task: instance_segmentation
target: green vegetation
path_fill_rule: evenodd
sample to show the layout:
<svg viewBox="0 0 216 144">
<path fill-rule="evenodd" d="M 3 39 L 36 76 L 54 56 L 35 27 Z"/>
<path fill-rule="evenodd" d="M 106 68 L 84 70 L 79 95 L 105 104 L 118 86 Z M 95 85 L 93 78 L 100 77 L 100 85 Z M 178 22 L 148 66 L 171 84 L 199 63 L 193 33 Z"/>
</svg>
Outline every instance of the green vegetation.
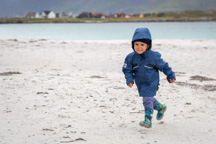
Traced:
<svg viewBox="0 0 216 144">
<path fill-rule="evenodd" d="M 195 11 L 189 10 L 187 11 L 175 13 L 173 12 L 168 12 L 152 13 L 147 13 L 143 15 L 146 17 L 164 17 L 179 18 L 198 18 L 205 17 L 212 18 L 216 18 L 216 10 L 212 10 L 200 11 Z"/>
<path fill-rule="evenodd" d="M 216 21 L 216 10 L 208 10 L 206 11 L 187 11 L 175 13 L 171 12 L 155 13 L 146 13 L 144 14 L 144 18 L 135 17 L 125 18 L 87 18 L 64 18 L 46 19 L 37 19 L 17 18 L 0 18 L 0 23 L 97 23 L 116 22 L 153 22 L 179 21 Z"/>
</svg>

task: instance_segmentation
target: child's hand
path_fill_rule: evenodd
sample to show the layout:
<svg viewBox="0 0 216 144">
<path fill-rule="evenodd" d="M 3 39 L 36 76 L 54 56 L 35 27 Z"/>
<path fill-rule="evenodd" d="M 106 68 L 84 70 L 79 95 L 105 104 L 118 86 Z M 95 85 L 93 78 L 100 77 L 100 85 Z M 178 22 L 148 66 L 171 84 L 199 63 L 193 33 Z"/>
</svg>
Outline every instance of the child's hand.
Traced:
<svg viewBox="0 0 216 144">
<path fill-rule="evenodd" d="M 133 87 L 133 83 L 131 83 L 127 85 L 131 88 Z"/>
<path fill-rule="evenodd" d="M 176 82 L 175 81 L 175 79 L 170 79 L 170 83 Z"/>
</svg>

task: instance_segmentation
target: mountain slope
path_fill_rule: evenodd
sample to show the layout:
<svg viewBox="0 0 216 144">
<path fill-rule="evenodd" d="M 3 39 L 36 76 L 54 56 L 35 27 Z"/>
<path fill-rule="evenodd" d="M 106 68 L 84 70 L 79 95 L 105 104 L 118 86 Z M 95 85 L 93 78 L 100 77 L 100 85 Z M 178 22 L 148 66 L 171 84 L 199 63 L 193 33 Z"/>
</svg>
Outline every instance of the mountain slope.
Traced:
<svg viewBox="0 0 216 144">
<path fill-rule="evenodd" d="M 159 0 L 161 1 L 155 0 L 100 0 L 36 0 L 0 0 L 0 17 L 7 17 L 24 16 L 28 12 L 33 12 L 37 11 L 40 12 L 43 10 L 52 10 L 56 12 L 61 12 L 65 11 L 68 12 L 70 11 L 76 14 L 84 11 L 97 12 L 103 12 L 107 14 L 112 13 L 122 12 L 127 13 L 141 13 L 154 12 L 173 11 L 196 10 L 216 9 L 216 4 L 215 0 L 204 0 L 206 1 L 200 0 Z"/>
</svg>

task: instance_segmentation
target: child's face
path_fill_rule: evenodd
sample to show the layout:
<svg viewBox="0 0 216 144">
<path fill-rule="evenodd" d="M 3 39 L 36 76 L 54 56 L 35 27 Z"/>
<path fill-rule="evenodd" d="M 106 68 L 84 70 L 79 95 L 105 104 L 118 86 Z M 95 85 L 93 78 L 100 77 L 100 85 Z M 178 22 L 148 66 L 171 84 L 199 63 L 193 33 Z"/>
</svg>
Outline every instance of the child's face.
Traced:
<svg viewBox="0 0 216 144">
<path fill-rule="evenodd" d="M 145 43 L 139 41 L 135 41 L 137 42 L 134 42 L 134 48 L 135 52 L 137 52 L 139 54 L 143 54 L 149 47 L 149 45 Z"/>
</svg>

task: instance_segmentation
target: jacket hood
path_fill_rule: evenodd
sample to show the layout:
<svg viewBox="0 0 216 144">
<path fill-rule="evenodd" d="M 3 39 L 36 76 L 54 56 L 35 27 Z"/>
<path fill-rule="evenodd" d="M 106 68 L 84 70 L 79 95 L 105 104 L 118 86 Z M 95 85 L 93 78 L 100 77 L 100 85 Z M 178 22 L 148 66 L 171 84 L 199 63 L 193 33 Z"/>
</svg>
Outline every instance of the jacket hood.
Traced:
<svg viewBox="0 0 216 144">
<path fill-rule="evenodd" d="M 132 40 L 132 47 L 134 50 L 133 42 L 134 44 L 134 41 L 143 39 L 147 39 L 150 40 L 150 48 L 148 49 L 151 49 L 152 45 L 152 41 L 151 34 L 148 28 L 137 28 L 134 33 Z"/>
</svg>

